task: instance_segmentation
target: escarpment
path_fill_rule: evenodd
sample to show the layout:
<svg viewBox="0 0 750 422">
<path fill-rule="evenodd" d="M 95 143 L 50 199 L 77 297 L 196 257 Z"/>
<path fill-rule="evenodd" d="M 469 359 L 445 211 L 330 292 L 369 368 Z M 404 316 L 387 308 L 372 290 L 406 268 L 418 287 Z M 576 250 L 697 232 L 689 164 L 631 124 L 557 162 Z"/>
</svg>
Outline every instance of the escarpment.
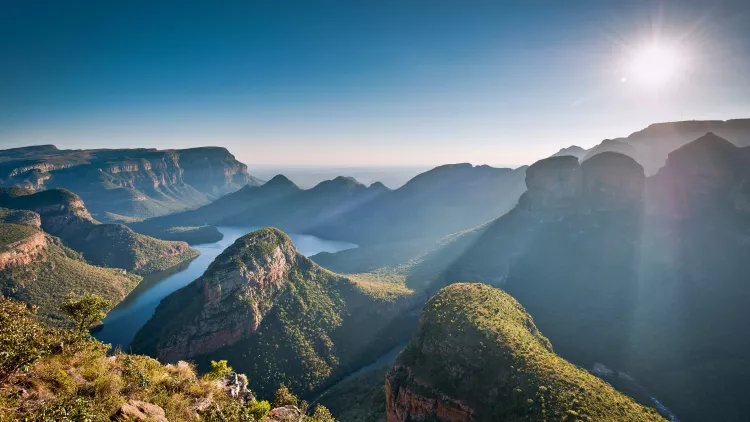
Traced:
<svg viewBox="0 0 750 422">
<path fill-rule="evenodd" d="M 0 165 L 0 186 L 20 186 L 37 190 L 64 188 L 80 194 L 97 219 L 104 221 L 128 221 L 156 216 L 205 205 L 215 198 L 235 191 L 248 184 L 258 185 L 261 181 L 247 174 L 247 167 L 238 161 L 225 148 L 209 147 L 179 150 L 133 149 L 107 150 L 59 150 L 53 146 L 18 148 L 0 151 L 5 159 Z"/>
<path fill-rule="evenodd" d="M 428 302 L 423 312 L 418 333 L 401 353 L 393 367 L 386 376 L 386 415 L 388 422 L 403 422 L 412 420 L 461 421 L 523 421 L 562 420 L 572 417 L 583 420 L 652 421 L 664 420 L 652 409 L 643 407 L 591 374 L 576 367 L 555 354 L 550 343 L 537 329 L 531 317 L 518 302 L 501 290 L 477 283 L 457 283 L 443 289 Z"/>
<path fill-rule="evenodd" d="M 60 238 L 69 247 L 83 254 L 85 258 L 95 265 L 120 268 L 145 274 L 166 269 L 186 260 L 194 258 L 199 253 L 184 242 L 171 242 L 159 240 L 136 233 L 127 227 L 119 224 L 101 224 L 92 218 L 81 198 L 71 192 L 61 189 L 53 189 L 34 193 L 30 190 L 7 188 L 0 188 L 0 206 L 15 210 L 15 212 L 31 211 L 35 216 L 30 223 L 35 224 L 39 220 L 39 227 L 47 233 Z"/>
<path fill-rule="evenodd" d="M 149 322 L 138 332 L 132 344 L 133 349 L 169 361 L 189 358 L 203 365 L 212 359 L 228 359 L 236 369 L 248 374 L 253 390 L 263 394 L 272 394 L 281 382 L 300 394 L 312 393 L 340 375 L 353 365 L 369 363 L 365 355 L 372 350 L 370 346 L 399 314 L 410 291 L 402 286 L 385 282 L 374 288 L 372 282 L 358 280 L 330 272 L 298 253 L 288 236 L 277 229 L 265 228 L 243 236 L 216 258 L 201 277 L 164 299 Z M 396 345 L 384 342 L 373 349 L 384 348 L 383 353 Z"/>
</svg>

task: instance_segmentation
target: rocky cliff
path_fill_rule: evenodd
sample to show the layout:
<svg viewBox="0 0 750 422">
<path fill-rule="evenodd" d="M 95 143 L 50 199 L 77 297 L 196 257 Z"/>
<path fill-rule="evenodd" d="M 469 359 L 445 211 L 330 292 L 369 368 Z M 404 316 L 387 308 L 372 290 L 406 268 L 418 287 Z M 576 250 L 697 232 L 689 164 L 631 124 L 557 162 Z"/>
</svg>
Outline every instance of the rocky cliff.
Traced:
<svg viewBox="0 0 750 422">
<path fill-rule="evenodd" d="M 124 273 L 122 269 L 102 268 L 89 265 L 81 255 L 65 247 L 59 239 L 48 234 L 33 226 L 7 223 L 0 221 L 0 296 L 11 297 L 30 305 L 39 307 L 39 316 L 46 322 L 56 325 L 65 323 L 59 306 L 70 292 L 85 293 L 95 293 L 116 303 L 122 300 L 142 279 L 138 276 Z M 12 215 L 20 213 L 0 209 L 0 215 Z M 34 213 L 25 212 L 25 218 Z"/>
<path fill-rule="evenodd" d="M 52 189 L 34 193 L 31 189 L 0 188 L 0 206 L 16 210 L 32 211 L 34 215 L 32 224 L 36 224 L 37 217 L 42 230 L 61 239 L 68 246 L 82 253 L 85 258 L 96 265 L 125 269 L 143 274 L 163 270 L 195 257 L 199 253 L 184 242 L 170 242 L 158 240 L 139 234 L 120 224 L 100 224 L 92 218 L 81 198 L 71 192 L 60 189 Z"/>
<path fill-rule="evenodd" d="M 247 174 L 247 168 L 224 148 L 211 147 L 182 150 L 133 149 L 113 150 L 62 150 L 50 146 L 21 148 L 0 151 L 0 186 L 23 186 L 38 190 L 53 188 L 64 188 L 80 194 L 98 219 L 125 220 L 132 218 L 144 218 L 203 205 L 220 196 L 234 191 L 248 184 L 260 184 L 259 180 Z"/>
<path fill-rule="evenodd" d="M 602 152 L 579 164 L 577 158 L 570 156 L 561 156 L 544 159 L 535 163 L 527 169 L 526 180 L 527 190 L 519 201 L 518 211 L 527 213 L 537 218 L 552 220 L 565 218 L 572 215 L 600 211 L 612 211 L 630 208 L 640 203 L 646 180 L 643 167 L 632 158 L 616 152 Z"/>
<path fill-rule="evenodd" d="M 750 346 L 750 338 L 739 335 L 749 317 L 745 299 L 750 293 L 746 280 L 750 270 L 750 228 L 747 211 L 750 158 L 747 147 L 741 148 L 711 133 L 673 152 L 657 175 L 644 179 L 642 167 L 627 156 L 607 152 L 595 155 L 577 167 L 572 156 L 567 165 L 553 159 L 540 161 L 528 169 L 529 189 L 514 210 L 488 224 L 466 245 L 451 241 L 442 248 L 459 250 L 450 260 L 424 260 L 419 264 L 433 267 L 414 271 L 428 274 L 437 267 L 431 291 L 458 281 L 476 280 L 504 288 L 534 316 L 536 325 L 548 336 L 561 356 L 588 369 L 599 363 L 634 378 L 651 390 L 635 398 L 647 404 L 655 396 L 683 420 L 741 420 L 749 410 L 740 391 L 749 388 L 750 361 L 743 354 Z"/>
<path fill-rule="evenodd" d="M 414 420 L 429 420 L 458 422 L 479 421 L 531 421 L 576 419 L 583 420 L 654 421 L 663 420 L 654 410 L 642 407 L 601 380 L 569 363 L 555 354 L 550 343 L 537 329 L 531 317 L 514 299 L 502 291 L 483 284 L 457 283 L 443 289 L 428 302 L 423 311 L 418 333 L 401 354 L 386 376 L 386 415 L 388 422 L 402 422 Z"/>
<path fill-rule="evenodd" d="M 267 228 L 243 236 L 216 258 L 200 278 L 164 299 L 151 319 L 136 336 L 132 344 L 133 349 L 169 361 L 188 358 L 204 363 L 212 359 L 228 359 L 236 369 L 248 374 L 253 389 L 262 394 L 271 394 L 281 382 L 303 395 L 315 391 L 358 360 L 367 347 L 397 314 L 403 305 L 401 298 L 410 293 L 404 287 L 396 284 L 366 282 L 329 272 L 298 253 L 287 235 L 276 229 Z"/>
</svg>

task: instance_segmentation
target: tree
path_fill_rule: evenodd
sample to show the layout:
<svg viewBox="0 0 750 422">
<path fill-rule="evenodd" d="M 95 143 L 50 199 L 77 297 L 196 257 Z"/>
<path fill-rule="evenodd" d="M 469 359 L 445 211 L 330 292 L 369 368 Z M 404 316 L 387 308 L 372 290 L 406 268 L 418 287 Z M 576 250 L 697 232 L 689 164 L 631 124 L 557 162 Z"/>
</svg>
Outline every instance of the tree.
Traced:
<svg viewBox="0 0 750 422">
<path fill-rule="evenodd" d="M 67 298 L 59 308 L 64 312 L 74 321 L 78 334 L 82 336 L 87 332 L 88 328 L 101 321 L 106 315 L 106 311 L 112 307 L 112 302 L 92 293 L 87 293 L 82 296 L 78 296 L 74 294 L 69 294 Z"/>
<path fill-rule="evenodd" d="M 336 419 L 332 416 L 330 412 L 325 406 L 318 404 L 315 409 L 310 419 L 314 422 L 336 422 Z"/>
<path fill-rule="evenodd" d="M 296 407 L 298 404 L 298 400 L 296 396 L 292 394 L 286 386 L 282 384 L 276 392 L 275 395 L 273 404 L 275 408 L 284 406 L 291 405 Z"/>
</svg>

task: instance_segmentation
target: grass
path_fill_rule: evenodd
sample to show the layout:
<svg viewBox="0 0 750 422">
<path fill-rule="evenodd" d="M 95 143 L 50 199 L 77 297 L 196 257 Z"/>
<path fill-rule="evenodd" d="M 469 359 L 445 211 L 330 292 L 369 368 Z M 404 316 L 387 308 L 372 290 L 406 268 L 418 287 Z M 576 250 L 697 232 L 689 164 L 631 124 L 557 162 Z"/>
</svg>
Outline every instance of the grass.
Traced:
<svg viewBox="0 0 750 422">
<path fill-rule="evenodd" d="M 0 223 L 0 253 L 8 250 L 10 245 L 35 235 L 40 232 L 30 227 L 16 224 L 4 224 Z"/>
<path fill-rule="evenodd" d="M 555 354 L 549 341 L 537 330 L 531 317 L 516 300 L 503 291 L 479 283 L 457 283 L 443 289 L 428 302 L 422 316 L 422 324 L 418 334 L 399 357 L 398 363 L 411 369 L 411 375 L 401 383 L 400 388 L 406 387 L 420 395 L 433 396 L 442 394 L 465 403 L 474 410 L 479 419 L 516 421 L 527 420 L 641 421 L 648 420 L 663 420 L 654 410 L 641 406 L 600 379 L 566 361 Z"/>
<path fill-rule="evenodd" d="M 97 267 L 90 265 L 84 261 L 80 254 L 56 242 L 54 238 L 48 238 L 49 245 L 39 258 L 28 264 L 13 266 L 0 272 L 0 289 L 3 295 L 15 298 L 29 304 L 38 306 L 40 317 L 46 321 L 56 325 L 67 324 L 58 306 L 70 291 L 95 293 L 116 303 L 122 300 L 140 281 L 142 277 L 131 274 L 123 274 L 123 270 Z M 21 226 L 16 226 L 14 230 L 31 230 L 32 234 L 40 232 Z M 2 224 L 0 228 L 1 233 L 8 225 Z"/>
</svg>

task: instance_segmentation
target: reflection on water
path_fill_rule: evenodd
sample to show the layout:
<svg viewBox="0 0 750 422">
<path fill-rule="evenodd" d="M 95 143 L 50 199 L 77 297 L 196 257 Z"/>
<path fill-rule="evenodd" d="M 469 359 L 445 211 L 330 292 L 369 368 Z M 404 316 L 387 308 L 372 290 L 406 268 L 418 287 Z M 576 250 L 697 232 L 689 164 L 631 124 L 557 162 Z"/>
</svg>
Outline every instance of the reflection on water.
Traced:
<svg viewBox="0 0 750 422">
<path fill-rule="evenodd" d="M 241 236 L 257 229 L 257 227 L 218 227 L 219 231 L 225 236 L 222 240 L 214 243 L 194 246 L 202 255 L 189 262 L 182 263 L 166 271 L 149 275 L 118 305 L 104 319 L 102 328 L 94 336 L 101 341 L 126 350 L 138 330 L 150 319 L 161 300 L 171 293 L 185 286 L 202 275 L 211 262 L 225 249 Z M 304 255 L 310 256 L 320 252 L 335 252 L 356 247 L 353 243 L 321 239 L 312 235 L 289 234 L 298 251 Z"/>
</svg>

